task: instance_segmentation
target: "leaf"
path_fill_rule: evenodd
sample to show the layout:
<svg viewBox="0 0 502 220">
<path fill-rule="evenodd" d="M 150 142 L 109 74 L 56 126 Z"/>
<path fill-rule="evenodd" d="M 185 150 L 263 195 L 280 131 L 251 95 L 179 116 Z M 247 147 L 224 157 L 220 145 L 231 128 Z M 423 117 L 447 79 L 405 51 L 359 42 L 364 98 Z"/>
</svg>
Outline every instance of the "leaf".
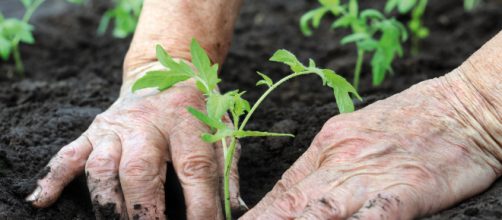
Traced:
<svg viewBox="0 0 502 220">
<path fill-rule="evenodd" d="M 236 138 L 251 137 L 265 137 L 269 136 L 274 137 L 295 137 L 295 136 L 291 134 L 281 133 L 266 132 L 258 131 L 246 131 L 236 130 L 238 131 L 234 131 L 233 134 Z"/>
<path fill-rule="evenodd" d="M 335 29 L 340 28 L 344 28 L 349 27 L 352 22 L 353 22 L 354 18 L 354 17 L 347 15 L 341 17 L 334 22 L 332 23 L 331 28 Z"/>
<path fill-rule="evenodd" d="M 202 134 L 201 139 L 206 142 L 209 143 L 213 143 L 221 140 L 227 137 L 232 136 L 233 130 L 226 128 L 222 128 L 224 129 L 218 129 L 216 133 L 214 134 L 210 134 L 206 133 Z"/>
<path fill-rule="evenodd" d="M 263 79 L 258 81 L 256 84 L 257 86 L 260 85 L 268 85 L 266 86 L 271 87 L 273 84 L 273 82 L 271 78 L 270 78 L 266 75 L 258 71 L 257 70 L 257 74 L 259 74 Z"/>
<path fill-rule="evenodd" d="M 283 63 L 289 66 L 290 66 L 291 70 L 296 73 L 299 72 L 303 71 L 307 68 L 301 63 L 300 63 L 294 54 L 284 49 L 278 49 L 269 60 L 274 62 L 278 62 Z"/>
<path fill-rule="evenodd" d="M 206 107 L 207 111 L 209 117 L 216 119 L 221 120 L 222 116 L 230 109 L 231 109 L 234 104 L 233 102 L 234 100 L 232 96 L 228 93 L 223 95 L 216 93 L 210 95 L 207 99 L 207 103 Z"/>
<path fill-rule="evenodd" d="M 368 18 L 373 19 L 377 19 L 381 20 L 385 19 L 384 15 L 380 12 L 378 10 L 372 9 L 367 9 L 362 12 L 361 15 L 360 15 L 363 20 L 367 20 Z"/>
<path fill-rule="evenodd" d="M 29 8 L 33 3 L 33 0 L 21 0 L 21 2 L 25 8 Z"/>
<path fill-rule="evenodd" d="M 180 73 L 184 73 L 187 75 L 191 76 L 195 76 L 195 74 L 190 66 L 184 62 L 183 61 L 177 62 L 163 49 L 161 45 L 156 45 L 156 56 L 160 63 L 165 67 L 172 71 Z"/>
<path fill-rule="evenodd" d="M 8 59 L 11 52 L 12 47 L 10 42 L 2 36 L 0 34 L 0 56 L 3 60 L 7 60 Z"/>
<path fill-rule="evenodd" d="M 359 95 L 354 87 L 344 78 L 340 76 L 333 71 L 328 69 L 323 69 L 322 72 L 326 80 L 328 86 L 333 89 L 334 94 L 340 113 L 345 113 L 354 111 L 354 105 L 352 100 L 349 94 L 352 94 L 361 101 L 363 99 Z"/>
<path fill-rule="evenodd" d="M 350 35 L 349 35 L 345 37 L 341 40 L 341 44 L 343 45 L 346 44 L 360 41 L 369 38 L 369 35 L 366 33 L 355 33 Z"/>
<path fill-rule="evenodd" d="M 249 102 L 243 98 L 242 99 L 242 94 L 244 93 L 237 93 L 233 94 L 234 103 L 234 107 L 232 109 L 233 114 L 238 117 L 242 115 L 246 112 L 249 112 L 251 107 L 250 106 Z"/>
<path fill-rule="evenodd" d="M 113 14 L 111 11 L 107 11 L 102 17 L 99 24 L 97 31 L 98 35 L 103 35 L 106 31 L 110 22 L 111 18 L 112 18 Z"/>
<path fill-rule="evenodd" d="M 200 77 L 203 81 L 209 91 L 211 91 L 215 89 L 217 85 L 220 80 L 217 75 L 218 67 L 217 63 L 211 67 L 211 62 L 208 56 L 204 50 L 197 41 L 193 38 L 191 45 L 191 51 L 192 63 L 198 71 Z"/>
<path fill-rule="evenodd" d="M 416 3 L 416 0 L 400 0 L 398 6 L 398 11 L 402 14 L 408 13 L 413 7 Z"/>
<path fill-rule="evenodd" d="M 396 8 L 400 0 L 388 0 L 385 6 L 384 12 L 388 14 L 389 13 Z"/>
<path fill-rule="evenodd" d="M 179 82 L 184 81 L 191 77 L 185 74 L 181 73 L 177 73 L 169 70 L 165 70 L 163 71 L 150 71 L 144 76 L 137 80 L 132 87 L 132 92 L 145 88 L 156 88 L 161 91 L 163 91 L 169 88 Z"/>
<path fill-rule="evenodd" d="M 212 128 L 219 129 L 221 129 L 226 128 L 225 124 L 222 122 L 214 118 L 212 118 L 200 111 L 192 107 L 188 107 L 187 109 L 192 115 L 205 124 Z"/>
</svg>

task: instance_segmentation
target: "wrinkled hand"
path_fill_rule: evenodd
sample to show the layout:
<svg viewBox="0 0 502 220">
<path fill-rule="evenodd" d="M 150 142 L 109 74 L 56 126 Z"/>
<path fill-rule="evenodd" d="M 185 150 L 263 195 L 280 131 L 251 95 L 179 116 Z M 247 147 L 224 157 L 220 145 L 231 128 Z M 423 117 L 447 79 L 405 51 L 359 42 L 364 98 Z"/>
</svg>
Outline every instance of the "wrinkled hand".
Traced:
<svg viewBox="0 0 502 220">
<path fill-rule="evenodd" d="M 501 129 L 495 108 L 483 108 L 495 104 L 477 94 L 466 91 L 473 86 L 458 87 L 459 82 L 466 82 L 457 72 L 449 76 L 424 82 L 388 99 L 375 103 L 359 111 L 334 117 L 326 123 L 309 148 L 289 170 L 259 204 L 240 219 L 399 219 L 410 219 L 439 211 L 486 189 L 502 173 L 502 146 L 497 146 L 497 134 L 484 122 L 497 123 L 490 127 Z M 468 112 L 464 106 L 471 108 Z"/>
<path fill-rule="evenodd" d="M 38 181 L 38 188 L 27 199 L 37 207 L 46 207 L 56 201 L 65 186 L 85 169 L 88 186 L 98 219 L 111 217 L 106 215 L 106 207 L 113 207 L 122 218 L 138 217 L 148 219 L 164 219 L 165 202 L 164 195 L 164 184 L 167 171 L 166 162 L 172 161 L 182 186 L 187 208 L 188 219 L 222 219 L 219 180 L 223 175 L 223 162 L 221 146 L 204 143 L 199 136 L 204 132 L 209 132 L 208 128 L 187 112 L 186 107 L 191 106 L 200 109 L 205 109 L 204 98 L 192 81 L 183 82 L 161 93 L 151 90 L 143 90 L 133 94 L 129 91 L 134 81 L 124 83 L 120 97 L 108 110 L 98 116 L 83 135 L 60 150 L 48 164 L 50 171 L 47 176 Z M 239 155 L 237 150 L 231 178 L 231 201 L 234 208 L 239 208 L 238 191 L 238 176 L 236 166 Z M 138 71 L 144 74 L 149 69 L 155 68 L 151 65 Z"/>
</svg>

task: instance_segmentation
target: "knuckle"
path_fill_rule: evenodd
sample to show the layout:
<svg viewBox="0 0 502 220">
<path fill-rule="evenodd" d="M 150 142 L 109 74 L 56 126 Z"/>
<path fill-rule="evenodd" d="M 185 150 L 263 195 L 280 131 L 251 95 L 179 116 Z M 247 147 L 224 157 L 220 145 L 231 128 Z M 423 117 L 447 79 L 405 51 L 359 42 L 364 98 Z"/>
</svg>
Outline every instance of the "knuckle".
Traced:
<svg viewBox="0 0 502 220">
<path fill-rule="evenodd" d="M 119 170 L 121 178 L 125 178 L 126 181 L 132 181 L 143 182 L 150 181 L 159 175 L 159 167 L 155 166 L 152 161 L 147 159 L 141 158 L 136 158 L 126 161 L 120 166 Z"/>
<path fill-rule="evenodd" d="M 308 204 L 306 209 L 311 213 L 315 213 L 322 214 L 322 216 L 328 216 L 331 218 L 333 218 L 337 216 L 345 216 L 343 213 L 345 212 L 339 202 L 333 198 L 327 196 L 319 199 L 315 200 L 312 201 Z"/>
<path fill-rule="evenodd" d="M 86 170 L 88 174 L 100 176 L 105 175 L 113 175 L 117 173 L 118 169 L 118 159 L 110 154 L 101 154 L 91 158 L 90 157 L 86 164 Z"/>
<path fill-rule="evenodd" d="M 185 158 L 181 161 L 180 168 L 181 166 L 180 179 L 184 182 L 203 182 L 212 181 L 216 180 L 217 176 L 217 165 L 215 161 L 208 156 L 204 155 L 190 155 Z"/>
</svg>

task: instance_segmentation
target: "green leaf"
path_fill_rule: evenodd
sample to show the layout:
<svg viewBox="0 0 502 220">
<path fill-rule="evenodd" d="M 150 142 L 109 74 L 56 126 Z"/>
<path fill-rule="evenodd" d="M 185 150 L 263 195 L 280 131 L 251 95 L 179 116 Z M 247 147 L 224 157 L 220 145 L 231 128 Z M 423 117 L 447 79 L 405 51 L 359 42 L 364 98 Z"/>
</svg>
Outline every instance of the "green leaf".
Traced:
<svg viewBox="0 0 502 220">
<path fill-rule="evenodd" d="M 66 0 L 69 2 L 75 4 L 82 5 L 84 2 L 84 0 Z"/>
<path fill-rule="evenodd" d="M 345 15 L 336 20 L 332 23 L 331 28 L 335 29 L 340 28 L 344 28 L 349 27 L 354 20 L 354 17 L 347 15 Z"/>
<path fill-rule="evenodd" d="M 203 84 L 207 86 L 207 90 L 211 91 L 215 89 L 220 80 L 218 77 L 218 64 L 211 66 L 211 62 L 208 56 L 204 50 L 197 41 L 193 38 L 191 45 L 191 49 L 192 63 L 198 71 L 200 77 L 203 82 Z"/>
<path fill-rule="evenodd" d="M 240 93 L 236 92 L 234 92 L 230 94 L 232 94 L 234 105 L 232 109 L 231 110 L 234 116 L 238 117 L 242 115 L 246 112 L 249 112 L 251 107 L 248 101 L 241 97 L 243 96 L 244 92 Z"/>
<path fill-rule="evenodd" d="M 356 0 L 350 0 L 349 3 L 349 14 L 354 17 L 358 17 L 359 11 L 358 1 Z"/>
<path fill-rule="evenodd" d="M 269 136 L 276 137 L 295 137 L 294 135 L 285 133 L 275 133 L 271 132 L 253 131 L 244 131 L 236 130 L 238 131 L 234 131 L 233 134 L 236 138 L 253 137 L 265 137 Z"/>
<path fill-rule="evenodd" d="M 400 0 L 398 6 L 398 11 L 402 14 L 408 13 L 413 7 L 416 3 L 416 0 Z"/>
<path fill-rule="evenodd" d="M 216 93 L 210 95 L 207 99 L 207 105 L 206 105 L 208 116 L 212 118 L 221 120 L 222 116 L 230 109 L 232 108 L 234 99 L 231 95 L 231 94 L 227 93 L 223 95 Z"/>
<path fill-rule="evenodd" d="M 323 69 L 322 72 L 326 80 L 328 86 L 333 89 L 334 94 L 340 113 L 345 113 L 354 111 L 354 105 L 352 100 L 349 94 L 352 94 L 361 101 L 363 99 L 359 95 L 354 87 L 344 78 L 340 76 L 333 71 L 328 69 Z"/>
<path fill-rule="evenodd" d="M 156 56 L 159 62 L 165 67 L 172 71 L 180 73 L 184 73 L 187 75 L 191 76 L 195 76 L 195 73 L 194 73 L 192 68 L 187 64 L 185 62 L 181 61 L 179 63 L 174 60 L 160 45 L 156 45 Z"/>
<path fill-rule="evenodd" d="M 2 36 L 0 34 L 0 57 L 4 60 L 8 60 L 9 56 L 11 52 L 12 47 L 10 42 Z"/>
<path fill-rule="evenodd" d="M 380 12 L 378 10 L 372 9 L 366 9 L 368 10 L 364 10 L 361 14 L 361 18 L 364 20 L 371 19 L 377 19 L 381 20 L 385 19 L 384 15 Z"/>
<path fill-rule="evenodd" d="M 290 66 L 291 70 L 296 73 L 299 72 L 303 71 L 307 68 L 301 63 L 300 63 L 294 54 L 284 49 L 278 49 L 269 60 L 274 62 L 278 62 L 283 63 L 289 66 Z"/>
<path fill-rule="evenodd" d="M 344 45 L 350 43 L 361 41 L 369 38 L 369 35 L 366 33 L 354 33 L 345 37 L 341 40 L 341 44 Z"/>
<path fill-rule="evenodd" d="M 226 128 L 225 124 L 222 122 L 214 118 L 212 118 L 200 111 L 192 107 L 188 107 L 187 109 L 192 115 L 205 124 L 212 128 L 218 129 L 222 129 Z"/>
<path fill-rule="evenodd" d="M 169 88 L 179 82 L 184 81 L 191 77 L 186 75 L 186 74 L 174 72 L 169 70 L 165 70 L 163 71 L 150 71 L 144 76 L 137 80 L 132 87 L 132 91 L 134 92 L 140 89 L 147 88 L 156 88 L 161 91 L 163 91 Z"/>
<path fill-rule="evenodd" d="M 257 86 L 260 85 L 268 85 L 266 86 L 271 87 L 273 84 L 273 82 L 271 78 L 270 78 L 266 75 L 258 71 L 257 70 L 257 74 L 259 74 L 263 79 L 258 81 L 256 84 Z"/>
<path fill-rule="evenodd" d="M 25 8 L 28 8 L 32 5 L 33 1 L 34 0 L 21 0 L 21 2 Z"/>
<path fill-rule="evenodd" d="M 208 143 L 214 143 L 223 139 L 227 137 L 232 136 L 233 132 L 233 130 L 226 128 L 222 128 L 224 129 L 218 129 L 216 133 L 215 134 L 211 134 L 205 133 L 201 135 L 202 140 Z"/>
<path fill-rule="evenodd" d="M 385 6 L 385 13 L 389 13 L 396 8 L 400 0 L 388 0 Z"/>
</svg>

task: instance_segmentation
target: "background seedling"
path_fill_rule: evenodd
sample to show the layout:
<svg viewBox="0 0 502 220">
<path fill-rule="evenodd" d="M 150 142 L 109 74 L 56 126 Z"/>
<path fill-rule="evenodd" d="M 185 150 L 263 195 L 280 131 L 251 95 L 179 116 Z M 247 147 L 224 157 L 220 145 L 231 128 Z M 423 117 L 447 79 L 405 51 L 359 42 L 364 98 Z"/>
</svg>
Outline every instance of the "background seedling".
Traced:
<svg viewBox="0 0 502 220">
<path fill-rule="evenodd" d="M 482 1 L 480 0 L 464 0 L 464 9 L 469 12 L 475 9 Z"/>
<path fill-rule="evenodd" d="M 320 0 L 321 6 L 308 12 L 301 17 L 300 24 L 300 28 L 305 35 L 309 36 L 313 33 L 310 29 L 310 25 L 315 28 L 319 27 L 320 22 L 323 16 L 328 13 L 332 13 L 337 19 L 332 23 L 331 28 L 335 30 L 341 28 L 349 28 L 353 32 L 341 40 L 341 44 L 355 43 L 357 50 L 357 59 L 354 72 L 353 87 L 358 88 L 365 53 L 373 53 L 371 62 L 373 85 L 380 85 L 383 81 L 387 73 L 392 71 L 391 65 L 397 55 L 401 57 L 403 53 L 402 44 L 407 38 L 407 32 L 402 24 L 394 18 L 387 18 L 379 11 L 372 9 L 368 9 L 360 12 L 357 0 L 350 0 L 347 4 L 343 4 L 338 0 Z"/>
<path fill-rule="evenodd" d="M 360 100 L 361 98 L 351 84 L 332 70 L 318 68 L 313 60 L 309 59 L 309 65 L 305 67 L 293 54 L 286 50 L 277 50 L 269 61 L 284 63 L 289 66 L 292 73 L 276 82 L 263 73 L 257 73 L 263 78 L 256 84 L 269 87 L 252 107 L 242 96 L 244 92 L 236 90 L 221 94 L 217 91 L 217 84 L 221 81 L 218 77 L 218 64 L 212 65 L 208 56 L 201 46 L 194 39 L 190 45 L 193 68 L 183 61 L 175 62 L 161 46 L 156 47 L 158 61 L 167 69 L 149 72 L 135 83 L 132 88 L 132 92 L 145 88 L 156 88 L 161 91 L 165 90 L 180 82 L 190 79 L 194 79 L 197 87 L 206 97 L 206 107 L 205 112 L 191 107 L 186 108 L 193 116 L 211 128 L 211 132 L 203 134 L 201 138 L 206 142 L 213 143 L 218 141 L 222 143 L 225 161 L 224 180 L 224 190 L 225 214 L 227 219 L 231 219 L 229 184 L 229 176 L 233 157 L 238 139 L 248 137 L 279 136 L 294 136 L 289 134 L 245 130 L 245 127 L 253 114 L 266 97 L 281 84 L 293 78 L 304 75 L 315 74 L 322 78 L 323 84 L 332 88 L 337 102 L 338 107 L 341 113 L 354 111 L 354 106 L 350 93 Z M 228 125 L 221 120 L 228 111 L 233 121 L 233 125 Z"/>
<path fill-rule="evenodd" d="M 24 73 L 24 67 L 21 56 L 19 48 L 19 43 L 33 44 L 35 41 L 32 32 L 34 27 L 28 23 L 30 19 L 35 11 L 45 0 L 21 0 L 21 2 L 25 8 L 26 11 L 21 20 L 14 18 L 5 18 L 0 12 L 0 56 L 5 62 L 12 56 L 14 60 L 15 64 L 15 69 L 18 74 L 23 75 Z"/>
<path fill-rule="evenodd" d="M 128 36 L 134 32 L 138 21 L 142 6 L 144 0 L 114 0 L 115 7 L 105 12 L 101 20 L 100 24 L 98 28 L 98 34 L 104 34 L 106 31 L 111 20 L 114 20 L 114 24 L 113 35 L 118 38 L 124 38 Z"/>
</svg>

